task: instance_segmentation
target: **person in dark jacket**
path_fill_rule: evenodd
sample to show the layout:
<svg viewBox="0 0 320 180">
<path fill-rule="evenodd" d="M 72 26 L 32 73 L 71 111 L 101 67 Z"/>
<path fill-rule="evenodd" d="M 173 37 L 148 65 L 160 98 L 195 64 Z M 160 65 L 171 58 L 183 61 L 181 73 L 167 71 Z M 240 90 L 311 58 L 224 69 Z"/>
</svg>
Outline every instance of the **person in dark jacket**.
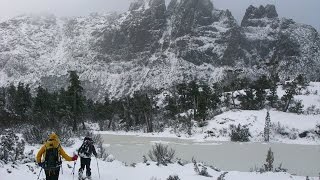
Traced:
<svg viewBox="0 0 320 180">
<path fill-rule="evenodd" d="M 86 175 L 88 179 L 91 179 L 91 170 L 90 166 L 92 153 L 95 157 L 97 157 L 97 153 L 95 148 L 93 144 L 93 140 L 89 137 L 85 137 L 84 140 L 83 144 L 81 146 L 78 151 L 78 155 L 80 156 L 80 162 L 81 166 L 79 170 L 79 180 L 80 178 L 81 180 L 84 169 L 85 167 L 86 169 Z"/>
</svg>

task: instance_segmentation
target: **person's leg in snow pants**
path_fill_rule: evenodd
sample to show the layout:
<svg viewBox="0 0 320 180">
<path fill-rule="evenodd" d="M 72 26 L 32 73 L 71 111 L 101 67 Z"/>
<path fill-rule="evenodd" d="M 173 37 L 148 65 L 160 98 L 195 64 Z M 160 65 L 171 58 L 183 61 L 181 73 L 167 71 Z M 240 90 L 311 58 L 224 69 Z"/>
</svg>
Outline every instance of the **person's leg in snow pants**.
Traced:
<svg viewBox="0 0 320 180">
<path fill-rule="evenodd" d="M 54 168 L 56 169 L 45 170 L 46 180 L 58 180 L 59 178 L 59 174 L 60 168 Z"/>
<path fill-rule="evenodd" d="M 81 166 L 79 170 L 80 173 L 81 171 L 81 175 L 84 170 L 85 167 L 86 169 L 86 176 L 91 176 L 91 167 L 90 169 L 91 158 L 82 158 L 82 157 L 80 158 Z"/>
</svg>

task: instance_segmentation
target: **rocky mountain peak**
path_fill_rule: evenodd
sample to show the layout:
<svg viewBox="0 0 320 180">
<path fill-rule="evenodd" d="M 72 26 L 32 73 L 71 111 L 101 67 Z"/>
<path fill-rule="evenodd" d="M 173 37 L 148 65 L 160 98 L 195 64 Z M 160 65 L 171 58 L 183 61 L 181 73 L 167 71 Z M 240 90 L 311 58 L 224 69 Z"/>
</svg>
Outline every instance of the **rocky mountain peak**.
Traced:
<svg viewBox="0 0 320 180">
<path fill-rule="evenodd" d="M 145 4 L 145 0 L 135 0 L 135 1 L 131 3 L 129 7 L 129 11 L 133 11 L 138 9 L 144 5 Z"/>
<path fill-rule="evenodd" d="M 137 10 L 141 8 L 145 10 L 146 9 L 151 8 L 156 9 L 160 7 L 165 7 L 165 0 L 136 0 L 130 4 L 129 11 L 133 11 Z"/>
<path fill-rule="evenodd" d="M 175 15 L 173 18 L 173 23 L 174 25 L 172 34 L 174 38 L 183 36 L 192 32 L 193 29 L 198 26 L 206 26 L 212 24 L 213 21 L 212 14 L 214 8 L 212 2 L 209 0 L 185 0 L 183 1 L 173 1 L 173 2 L 169 4 L 168 9 L 169 10 Z"/>
<path fill-rule="evenodd" d="M 257 20 L 266 18 L 267 19 L 271 19 L 278 18 L 278 14 L 274 5 L 269 5 L 256 7 L 252 5 L 247 8 L 246 12 L 242 21 L 241 26 L 248 26 L 252 25 L 252 21 L 257 21 Z"/>
</svg>

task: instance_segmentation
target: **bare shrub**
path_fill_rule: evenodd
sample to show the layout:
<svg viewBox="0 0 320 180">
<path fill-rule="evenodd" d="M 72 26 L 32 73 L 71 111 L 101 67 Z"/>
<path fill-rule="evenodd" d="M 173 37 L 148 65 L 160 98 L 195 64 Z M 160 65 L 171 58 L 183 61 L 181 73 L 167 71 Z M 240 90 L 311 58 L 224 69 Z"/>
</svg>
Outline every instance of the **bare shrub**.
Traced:
<svg viewBox="0 0 320 180">
<path fill-rule="evenodd" d="M 166 179 L 169 180 L 180 180 L 180 179 L 177 175 L 171 176 L 171 175 Z"/>
<path fill-rule="evenodd" d="M 110 159 L 108 159 L 108 155 L 109 156 L 106 151 L 106 148 L 104 146 L 104 142 L 100 134 L 94 134 L 96 135 L 92 135 L 93 139 L 94 143 L 95 142 L 98 156 L 98 158 L 104 159 L 102 160 L 106 161 L 106 160 L 110 161 Z"/>
<path fill-rule="evenodd" d="M 274 169 L 275 172 L 286 172 L 289 170 L 287 169 L 282 167 L 282 162 L 279 166 Z"/>
<path fill-rule="evenodd" d="M 200 164 L 198 165 L 197 161 L 193 158 L 192 157 L 192 161 L 194 165 L 194 171 L 199 175 L 207 177 L 212 177 L 207 171 L 207 167 L 204 167 L 206 166 Z M 202 167 L 200 171 L 199 166 L 203 166 Z"/>
<path fill-rule="evenodd" d="M 168 163 L 172 163 L 172 159 L 173 159 L 175 154 L 175 150 L 172 149 L 167 146 L 160 143 L 159 144 L 155 144 L 152 148 L 153 149 L 149 151 L 148 155 L 151 160 L 158 163 L 156 164 L 159 166 L 161 164 L 166 166 Z"/>
<path fill-rule="evenodd" d="M 217 179 L 218 180 L 225 180 L 225 175 L 229 172 L 225 172 L 221 174 Z"/>
</svg>

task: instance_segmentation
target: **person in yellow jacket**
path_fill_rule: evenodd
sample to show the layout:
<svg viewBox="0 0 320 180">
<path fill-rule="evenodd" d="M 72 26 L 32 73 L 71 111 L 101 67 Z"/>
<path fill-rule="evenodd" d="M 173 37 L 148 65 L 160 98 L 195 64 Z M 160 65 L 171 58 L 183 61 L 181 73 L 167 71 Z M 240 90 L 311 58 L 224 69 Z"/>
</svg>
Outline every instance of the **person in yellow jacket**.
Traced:
<svg viewBox="0 0 320 180">
<path fill-rule="evenodd" d="M 61 160 L 61 156 L 67 161 L 76 161 L 78 157 L 79 156 L 75 155 L 72 157 L 68 156 L 62 147 L 61 147 L 59 138 L 58 137 L 55 133 L 51 133 L 53 134 L 50 134 L 48 139 L 38 152 L 36 156 L 36 161 L 40 167 L 41 167 L 45 170 L 46 180 L 58 180 L 59 176 L 60 167 L 62 162 Z"/>
</svg>

